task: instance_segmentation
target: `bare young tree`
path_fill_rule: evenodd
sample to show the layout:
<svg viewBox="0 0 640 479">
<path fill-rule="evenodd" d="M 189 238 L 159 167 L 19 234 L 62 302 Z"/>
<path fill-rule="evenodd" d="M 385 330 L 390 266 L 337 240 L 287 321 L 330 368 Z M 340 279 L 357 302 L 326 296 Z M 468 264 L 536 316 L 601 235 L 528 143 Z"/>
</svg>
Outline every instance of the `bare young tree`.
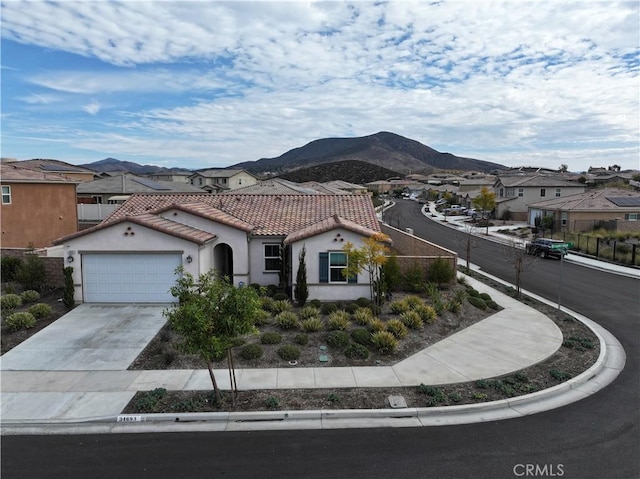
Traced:
<svg viewBox="0 0 640 479">
<path fill-rule="evenodd" d="M 521 287 L 521 280 L 522 274 L 531 268 L 531 267 L 537 260 L 537 256 L 528 255 L 525 248 L 513 237 L 505 247 L 506 251 L 505 256 L 508 262 L 513 265 L 515 274 L 516 297 L 520 299 Z"/>
<path fill-rule="evenodd" d="M 458 241 L 460 245 L 464 247 L 466 252 L 466 272 L 470 273 L 471 254 L 474 247 L 478 246 L 480 240 L 476 236 L 478 229 L 473 223 L 469 222 L 465 222 L 462 231 L 465 234 L 461 237 L 458 237 Z"/>
</svg>

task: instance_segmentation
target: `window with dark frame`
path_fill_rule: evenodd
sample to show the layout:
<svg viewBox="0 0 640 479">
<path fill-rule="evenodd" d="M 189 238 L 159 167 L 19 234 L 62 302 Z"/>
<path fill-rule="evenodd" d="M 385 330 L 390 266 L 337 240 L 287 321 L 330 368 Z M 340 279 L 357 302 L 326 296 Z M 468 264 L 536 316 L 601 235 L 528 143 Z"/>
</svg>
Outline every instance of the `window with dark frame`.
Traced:
<svg viewBox="0 0 640 479">
<path fill-rule="evenodd" d="M 329 282 L 334 283 L 340 282 L 341 283 L 347 283 L 347 278 L 342 274 L 342 270 L 347 267 L 347 257 L 346 253 L 342 252 L 329 252 Z"/>
<path fill-rule="evenodd" d="M 280 257 L 280 244 L 264 244 L 265 270 L 266 271 L 279 271 L 281 262 Z"/>
<path fill-rule="evenodd" d="M 545 188 L 541 188 L 540 191 L 540 195 L 541 197 L 545 197 L 546 195 L 546 190 Z"/>
</svg>

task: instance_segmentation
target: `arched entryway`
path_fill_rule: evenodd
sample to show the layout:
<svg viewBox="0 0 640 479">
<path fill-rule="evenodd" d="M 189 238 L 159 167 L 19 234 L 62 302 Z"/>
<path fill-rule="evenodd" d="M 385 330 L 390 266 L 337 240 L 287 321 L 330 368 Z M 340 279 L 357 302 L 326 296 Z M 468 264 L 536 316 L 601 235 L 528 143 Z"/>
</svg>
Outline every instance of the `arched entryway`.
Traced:
<svg viewBox="0 0 640 479">
<path fill-rule="evenodd" d="M 222 243 L 215 246 L 213 252 L 213 270 L 221 277 L 227 276 L 233 283 L 233 250 L 228 244 Z"/>
</svg>

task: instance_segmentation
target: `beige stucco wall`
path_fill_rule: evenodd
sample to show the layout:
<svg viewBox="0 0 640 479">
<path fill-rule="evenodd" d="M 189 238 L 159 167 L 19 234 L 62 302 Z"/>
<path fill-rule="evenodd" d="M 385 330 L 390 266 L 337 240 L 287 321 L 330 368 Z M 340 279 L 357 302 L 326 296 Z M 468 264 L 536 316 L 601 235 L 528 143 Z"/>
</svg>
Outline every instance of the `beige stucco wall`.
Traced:
<svg viewBox="0 0 640 479">
<path fill-rule="evenodd" d="M 64 245 L 65 266 L 70 266 L 74 267 L 73 276 L 75 287 L 75 298 L 77 302 L 83 301 L 82 278 L 82 255 L 87 253 L 130 252 L 139 252 L 143 253 L 156 252 L 177 252 L 181 253 L 185 270 L 196 277 L 200 274 L 198 257 L 199 259 L 200 247 L 196 244 L 131 222 L 123 222 L 81 237 L 69 240 Z M 191 256 L 194 260 L 191 264 L 186 261 L 187 256 Z M 66 258 L 71 255 L 74 260 L 70 264 Z"/>
<path fill-rule="evenodd" d="M 363 247 L 362 236 L 342 228 L 338 228 L 303 240 L 291 245 L 292 281 L 295 286 L 299 263 L 299 255 L 303 245 L 306 245 L 306 255 L 307 283 L 309 291 L 309 300 L 316 299 L 323 301 L 331 301 L 354 300 L 360 297 L 370 297 L 368 272 L 364 271 L 359 274 L 355 284 L 342 283 L 336 284 L 319 282 L 319 252 L 341 251 L 346 242 L 351 242 L 355 248 Z"/>
</svg>

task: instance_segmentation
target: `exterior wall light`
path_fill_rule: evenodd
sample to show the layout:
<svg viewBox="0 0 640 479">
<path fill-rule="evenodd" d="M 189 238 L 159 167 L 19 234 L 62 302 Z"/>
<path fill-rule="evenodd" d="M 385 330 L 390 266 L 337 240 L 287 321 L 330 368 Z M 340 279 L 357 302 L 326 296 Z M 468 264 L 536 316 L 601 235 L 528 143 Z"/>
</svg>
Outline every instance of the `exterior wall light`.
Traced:
<svg viewBox="0 0 640 479">
<path fill-rule="evenodd" d="M 192 256 L 190 255 L 189 254 L 186 258 L 186 262 L 189 263 L 191 263 L 193 260 Z"/>
<path fill-rule="evenodd" d="M 74 257 L 71 255 L 70 254 L 67 258 L 67 262 L 70 263 L 72 263 L 74 261 Z"/>
</svg>

